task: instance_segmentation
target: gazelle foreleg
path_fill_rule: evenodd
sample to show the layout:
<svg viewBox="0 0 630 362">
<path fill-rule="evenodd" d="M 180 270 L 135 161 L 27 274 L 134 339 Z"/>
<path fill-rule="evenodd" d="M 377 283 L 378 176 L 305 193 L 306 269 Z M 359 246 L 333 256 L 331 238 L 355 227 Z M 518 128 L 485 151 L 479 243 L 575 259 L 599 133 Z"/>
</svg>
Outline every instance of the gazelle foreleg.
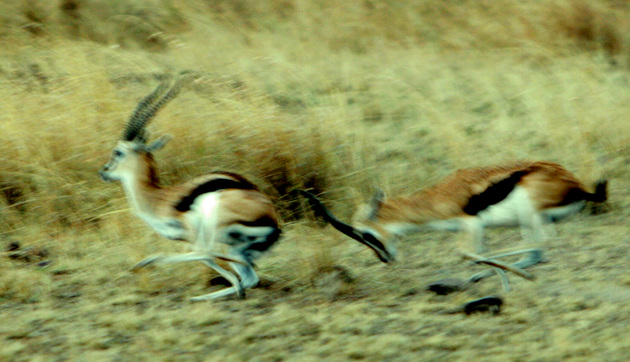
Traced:
<svg viewBox="0 0 630 362">
<path fill-rule="evenodd" d="M 471 244 L 475 250 L 475 254 L 463 252 L 464 256 L 472 259 L 477 263 L 484 263 L 492 266 L 492 268 L 476 274 L 470 278 L 470 281 L 477 282 L 482 279 L 490 276 L 494 274 L 497 274 L 501 280 L 504 290 L 508 291 L 511 289 L 508 278 L 503 270 L 507 270 L 507 266 L 501 263 L 492 261 L 497 265 L 502 265 L 500 267 L 490 264 L 491 261 L 479 255 L 484 255 L 487 250 L 485 243 L 484 228 L 483 221 L 477 217 L 473 217 L 466 220 L 464 225 L 469 234 Z"/>
<path fill-rule="evenodd" d="M 131 269 L 131 271 L 136 271 L 146 266 L 154 263 L 159 264 L 165 264 L 192 261 L 202 261 L 210 258 L 214 258 L 238 264 L 248 265 L 248 263 L 245 259 L 236 257 L 228 256 L 220 253 L 212 252 L 206 255 L 195 252 L 185 254 L 165 255 L 153 255 L 146 258 L 135 264 Z"/>
<path fill-rule="evenodd" d="M 135 264 L 131 269 L 131 271 L 136 271 L 142 268 L 151 264 L 165 264 L 182 262 L 195 261 L 199 261 L 208 258 L 208 256 L 197 253 L 192 252 L 192 253 L 169 255 L 153 255 L 146 258 Z"/>
<path fill-rule="evenodd" d="M 523 257 L 515 263 L 513 265 L 520 268 L 527 268 L 533 265 L 543 262 L 543 254 L 540 248 L 545 239 L 545 235 L 543 227 L 543 221 L 541 215 L 536 212 L 532 212 L 528 215 L 522 215 L 520 218 L 520 226 L 523 243 L 529 248 L 523 249 L 527 251 Z"/>
<path fill-rule="evenodd" d="M 257 285 L 260 279 L 259 278 L 250 264 L 234 263 L 230 263 L 231 268 L 236 272 L 241 279 L 239 284 L 233 284 L 234 286 L 215 292 L 192 298 L 191 301 L 205 301 L 219 298 L 233 294 L 242 295 L 242 299 L 245 294 L 244 290 L 251 288 Z M 226 276 L 222 274 L 227 279 L 230 281 Z M 218 270 L 211 266 L 213 269 Z"/>
<path fill-rule="evenodd" d="M 241 283 L 236 276 L 232 273 L 224 269 L 210 259 L 203 261 L 207 266 L 215 270 L 222 276 L 228 280 L 233 286 L 224 289 L 219 291 L 195 297 L 190 300 L 195 302 L 211 300 L 219 298 L 233 294 L 237 294 L 237 296 L 242 300 L 245 296 L 244 289 Z"/>
<path fill-rule="evenodd" d="M 216 271 L 234 286 L 226 289 L 228 293 L 221 291 L 198 297 L 192 298 L 193 301 L 214 299 L 222 296 L 236 293 L 239 298 L 244 298 L 244 293 L 241 284 L 236 275 L 222 268 L 209 256 L 193 252 L 193 253 L 170 255 L 156 255 L 148 257 L 144 259 L 132 267 L 132 271 L 136 271 L 150 264 L 166 264 L 193 261 L 201 261 L 209 267 Z M 225 294 L 217 295 L 211 298 L 206 298 L 210 295 L 216 294 L 223 292 Z M 237 263 L 232 263 L 236 265 L 242 265 Z"/>
<path fill-rule="evenodd" d="M 246 289 L 254 287 L 259 283 L 260 279 L 254 270 L 252 265 L 246 265 L 234 263 L 230 263 L 231 268 L 239 275 L 243 289 Z"/>
<path fill-rule="evenodd" d="M 475 253 L 483 255 L 487 250 L 485 243 L 484 227 L 483 222 L 480 218 L 476 217 L 471 217 L 465 221 L 464 226 L 469 235 L 470 241 Z"/>
<path fill-rule="evenodd" d="M 542 218 L 540 214 L 531 210 L 527 210 L 519 212 L 519 221 L 522 238 L 522 243 L 526 248 L 505 253 L 489 256 L 488 259 L 496 259 L 509 256 L 525 254 L 521 259 L 509 266 L 519 269 L 524 269 L 543 261 L 542 251 L 539 247 L 545 237 Z M 491 270 L 487 270 L 473 275 L 470 279 L 471 282 L 477 282 L 493 274 Z"/>
</svg>

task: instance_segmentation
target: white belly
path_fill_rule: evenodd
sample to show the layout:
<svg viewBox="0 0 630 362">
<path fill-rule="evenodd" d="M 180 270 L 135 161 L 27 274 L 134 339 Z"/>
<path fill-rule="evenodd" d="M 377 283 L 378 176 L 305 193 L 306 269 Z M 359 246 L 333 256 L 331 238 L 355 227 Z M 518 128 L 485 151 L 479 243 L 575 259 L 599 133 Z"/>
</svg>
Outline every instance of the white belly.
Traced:
<svg viewBox="0 0 630 362">
<path fill-rule="evenodd" d="M 533 205 L 526 190 L 521 187 L 516 187 L 505 199 L 498 203 L 489 207 L 478 214 L 485 226 L 518 226 L 522 220 L 528 220 L 535 213 L 539 213 L 542 217 L 542 222 L 552 222 L 560 220 L 573 214 L 581 210 L 585 206 L 585 201 L 580 201 L 570 204 L 562 206 L 550 208 L 540 211 L 536 210 Z"/>
<path fill-rule="evenodd" d="M 186 213 L 187 220 L 194 228 L 194 241 L 195 247 L 201 250 L 208 250 L 212 249 L 215 242 L 214 238 L 217 236 L 217 228 L 219 217 L 219 207 L 220 193 L 213 192 L 200 195 L 191 206 L 191 210 Z"/>
<path fill-rule="evenodd" d="M 516 187 L 505 199 L 496 204 L 492 205 L 478 213 L 478 217 L 482 220 L 484 226 L 518 226 L 522 216 L 536 212 L 534 208 L 527 192 L 523 187 Z"/>
</svg>

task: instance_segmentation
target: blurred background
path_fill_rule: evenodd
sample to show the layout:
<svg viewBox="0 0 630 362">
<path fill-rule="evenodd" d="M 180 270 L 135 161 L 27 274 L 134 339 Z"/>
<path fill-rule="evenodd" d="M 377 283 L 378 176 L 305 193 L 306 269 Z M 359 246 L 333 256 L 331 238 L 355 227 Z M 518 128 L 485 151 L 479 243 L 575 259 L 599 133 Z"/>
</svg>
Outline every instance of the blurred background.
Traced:
<svg viewBox="0 0 630 362">
<path fill-rule="evenodd" d="M 630 294 L 630 279 L 622 269 L 627 263 L 627 230 L 630 151 L 630 2 L 623 0 L 392 0 L 2 0 L 0 6 L 0 228 L 5 254 L 0 260 L 0 314 L 20 321 L 0 328 L 0 337 L 8 341 L 0 351 L 0 358 L 21 359 L 58 353 L 64 358 L 185 356 L 195 359 L 201 351 L 244 360 L 254 355 L 264 359 L 306 358 L 380 359 L 401 356 L 534 358 L 536 350 L 551 358 L 628 355 L 630 344 L 609 329 L 617 328 L 618 302 Z M 551 160 L 563 164 L 589 186 L 602 177 L 610 180 L 611 213 L 562 224 L 549 259 L 559 263 L 539 268 L 550 279 L 516 287 L 513 313 L 494 321 L 489 335 L 483 319 L 460 321 L 433 313 L 447 303 L 470 300 L 471 294 L 445 298 L 426 295 L 422 286 L 438 273 L 467 272 L 454 255 L 454 235 L 430 234 L 401 242 L 402 264 L 385 270 L 369 252 L 316 223 L 307 207 L 290 190 L 303 187 L 321 195 L 338 215 L 346 220 L 377 186 L 391 195 L 409 194 L 462 167 L 479 166 L 515 159 Z M 185 299 L 209 287 L 203 284 L 206 271 L 201 266 L 163 267 L 137 275 L 125 271 L 135 262 L 153 252 L 180 251 L 182 246 L 158 238 L 130 214 L 121 186 L 101 182 L 97 176 L 137 102 L 167 75 L 192 70 L 202 76 L 160 112 L 149 128 L 154 136 L 169 133 L 175 138 L 156 156 L 164 185 L 220 168 L 245 174 L 271 196 L 287 223 L 284 239 L 260 267 L 267 286 L 247 300 L 191 305 Z M 16 242 L 26 254 L 7 259 Z M 477 293 L 501 291 L 496 280 Z M 555 319 L 536 325 L 549 310 Z M 506 239 L 519 239 L 516 231 Z"/>
</svg>

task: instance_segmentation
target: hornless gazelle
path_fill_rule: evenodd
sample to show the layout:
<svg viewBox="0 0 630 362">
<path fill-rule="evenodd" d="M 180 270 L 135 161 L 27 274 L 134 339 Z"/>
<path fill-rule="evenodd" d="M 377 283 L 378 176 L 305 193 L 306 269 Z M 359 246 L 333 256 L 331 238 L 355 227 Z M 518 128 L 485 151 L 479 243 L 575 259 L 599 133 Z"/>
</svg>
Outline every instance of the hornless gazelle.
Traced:
<svg viewBox="0 0 630 362">
<path fill-rule="evenodd" d="M 370 202 L 362 207 L 355 215 L 353 227 L 337 219 L 313 194 L 301 191 L 310 201 L 315 211 L 341 232 L 373 249 L 382 262 L 393 261 L 396 255 L 393 242 L 396 236 L 428 227 L 441 230 L 466 231 L 470 234 L 476 253 L 483 255 L 486 251 L 483 232 L 484 227 L 503 226 L 520 226 L 526 248 L 508 253 L 484 256 L 468 253 L 463 254 L 479 262 L 488 264 L 497 268 L 476 274 L 469 281 L 476 282 L 496 272 L 501 276 L 505 288 L 509 288 L 502 268 L 531 279 L 532 275 L 522 270 L 543 261 L 542 252 L 539 247 L 544 237 L 543 224 L 547 222 L 555 222 L 581 210 L 587 202 L 604 202 L 607 198 L 607 181 L 599 181 L 592 193 L 571 173 L 558 164 L 550 162 L 531 162 L 521 161 L 502 165 L 458 170 L 437 184 L 405 197 L 386 199 L 381 191 L 377 192 Z M 497 257 L 525 254 L 519 261 L 510 265 L 497 261 Z"/>
<path fill-rule="evenodd" d="M 216 271 L 230 282 L 232 286 L 216 292 L 196 297 L 192 301 L 208 300 L 234 294 L 244 298 L 244 289 L 253 287 L 260 281 L 253 268 L 253 260 L 272 246 L 280 237 L 279 217 L 269 198 L 242 176 L 226 172 L 214 172 L 197 177 L 183 184 L 166 187 L 160 186 L 153 153 L 164 146 L 169 138 L 162 137 L 150 144 L 146 144 L 147 132 L 143 129 L 161 107 L 176 96 L 189 78 L 185 75 L 179 78 L 171 88 L 165 81 L 138 104 L 129 121 L 122 138 L 113 150 L 110 161 L 98 172 L 103 180 L 121 182 L 132 211 L 152 227 L 159 234 L 169 239 L 186 241 L 192 244 L 192 252 L 185 254 L 151 256 L 134 265 L 133 271 L 153 263 L 172 263 L 190 261 L 200 261 Z M 216 260 L 224 260 L 238 276 L 217 264 Z"/>
</svg>

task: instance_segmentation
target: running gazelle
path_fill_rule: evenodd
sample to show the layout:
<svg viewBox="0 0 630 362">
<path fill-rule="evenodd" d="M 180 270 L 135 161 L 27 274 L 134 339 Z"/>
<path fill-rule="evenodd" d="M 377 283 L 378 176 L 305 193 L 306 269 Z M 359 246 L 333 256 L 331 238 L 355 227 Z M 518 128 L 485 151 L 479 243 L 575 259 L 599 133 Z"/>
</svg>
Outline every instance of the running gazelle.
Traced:
<svg viewBox="0 0 630 362">
<path fill-rule="evenodd" d="M 409 196 L 386 199 L 382 191 L 377 191 L 371 201 L 359 209 L 354 218 L 353 226 L 340 221 L 311 193 L 300 191 L 310 201 L 315 210 L 341 232 L 367 245 L 374 250 L 381 261 L 388 262 L 395 260 L 394 238 L 426 227 L 440 230 L 467 231 L 470 235 L 476 254 L 463 253 L 477 261 L 514 272 L 524 277 L 533 278 L 530 274 L 522 270 L 543 261 L 542 252 L 539 246 L 544 238 L 543 224 L 560 220 L 581 210 L 587 202 L 604 202 L 607 198 L 607 181 L 601 181 L 596 184 L 594 192 L 590 192 L 574 175 L 557 163 L 540 161 L 536 162 L 519 161 L 501 165 L 458 170 L 434 186 L 426 188 Z M 484 256 L 487 250 L 484 244 L 483 228 L 494 226 L 520 226 L 525 248 L 514 252 Z M 499 262 L 496 258 L 519 254 L 525 254 L 519 261 L 510 265 Z M 495 269 L 476 274 L 469 280 L 476 282 L 496 272 L 503 277 L 501 270 Z"/>
<path fill-rule="evenodd" d="M 113 150 L 109 162 L 103 166 L 99 173 L 103 180 L 121 182 L 132 211 L 149 225 L 159 234 L 169 239 L 191 242 L 192 252 L 185 254 L 151 256 L 137 263 L 133 271 L 153 263 L 173 263 L 189 261 L 200 261 L 216 271 L 230 282 L 232 286 L 212 293 L 192 298 L 193 301 L 209 300 L 233 294 L 243 298 L 245 289 L 253 287 L 260 281 L 253 268 L 253 260 L 267 250 L 277 241 L 281 233 L 279 216 L 270 199 L 243 176 L 227 172 L 214 172 L 199 176 L 185 183 L 168 187 L 160 185 L 153 153 L 165 145 L 169 138 L 163 136 L 150 144 L 146 143 L 148 137 L 145 126 L 166 103 L 175 97 L 190 79 L 190 75 L 183 75 L 169 88 L 170 82 L 162 82 L 155 90 L 140 101 L 132 115 L 120 140 Z M 215 260 L 226 260 L 233 272 L 221 267 Z"/>
</svg>

